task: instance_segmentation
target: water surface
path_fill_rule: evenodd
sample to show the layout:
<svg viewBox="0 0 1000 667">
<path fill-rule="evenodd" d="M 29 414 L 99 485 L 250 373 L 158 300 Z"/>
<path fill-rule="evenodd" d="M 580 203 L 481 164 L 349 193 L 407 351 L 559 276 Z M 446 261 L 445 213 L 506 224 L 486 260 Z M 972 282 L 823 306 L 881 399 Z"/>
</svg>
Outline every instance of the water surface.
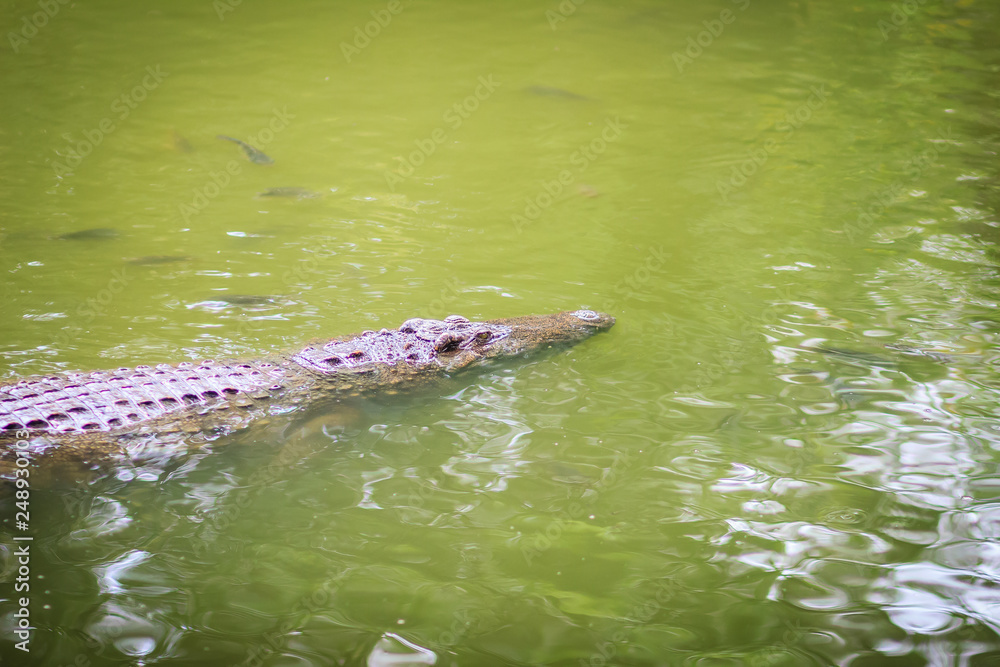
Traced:
<svg viewBox="0 0 1000 667">
<path fill-rule="evenodd" d="M 618 326 L 578 347 L 464 379 L 442 392 L 346 406 L 303 432 L 267 424 L 188 452 L 162 451 L 94 480 L 33 489 L 31 499 L 31 654 L 15 650 L 15 498 L 4 495 L 3 655 L 11 664 L 262 665 L 988 665 L 1000 662 L 1000 501 L 997 405 L 998 201 L 997 6 L 982 0 L 935 3 L 767 1 L 565 3 L 234 3 L 220 2 L 70 3 L 23 35 L 39 4 L 4 2 L 3 82 L 0 104 L 0 377 L 271 353 L 312 338 L 397 325 L 412 316 L 489 318 L 587 307 L 614 313 Z M 274 161 L 259 165 L 219 134 L 248 141 Z M 277 188 L 319 196 L 260 196 Z"/>
</svg>

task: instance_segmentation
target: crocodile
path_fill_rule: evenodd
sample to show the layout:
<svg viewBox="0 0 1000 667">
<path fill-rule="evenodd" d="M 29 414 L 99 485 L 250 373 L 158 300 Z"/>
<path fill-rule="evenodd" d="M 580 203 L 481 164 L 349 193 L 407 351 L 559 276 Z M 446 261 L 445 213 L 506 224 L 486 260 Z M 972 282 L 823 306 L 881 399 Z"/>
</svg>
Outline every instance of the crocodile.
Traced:
<svg viewBox="0 0 1000 667">
<path fill-rule="evenodd" d="M 268 415 L 281 414 L 303 406 L 377 394 L 396 394 L 498 360 L 527 354 L 559 344 L 574 343 L 614 325 L 614 317 L 587 309 L 546 315 L 509 318 L 475 322 L 454 314 L 442 320 L 411 318 L 398 327 L 313 342 L 296 352 L 246 360 L 188 362 L 31 378 L 0 387 L 0 459 L 16 457 L 74 460 L 90 464 L 127 456 L 132 443 L 169 438 L 194 444 L 228 434 Z"/>
</svg>

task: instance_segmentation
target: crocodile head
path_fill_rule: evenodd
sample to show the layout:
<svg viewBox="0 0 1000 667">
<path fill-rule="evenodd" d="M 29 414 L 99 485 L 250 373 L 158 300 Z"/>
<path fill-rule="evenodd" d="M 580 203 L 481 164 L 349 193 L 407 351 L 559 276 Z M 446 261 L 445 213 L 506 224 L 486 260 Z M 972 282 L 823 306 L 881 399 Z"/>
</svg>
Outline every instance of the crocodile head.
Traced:
<svg viewBox="0 0 1000 667">
<path fill-rule="evenodd" d="M 578 310 L 553 314 L 473 322 L 456 314 L 441 320 L 415 318 L 408 320 L 395 330 L 372 331 L 345 339 L 336 339 L 318 348 L 308 348 L 293 357 L 294 361 L 309 370 L 323 374 L 339 372 L 352 369 L 363 370 L 378 364 L 405 364 L 412 367 L 433 366 L 453 371 L 489 360 L 523 355 L 555 345 L 575 343 L 612 326 L 616 321 L 609 315 L 589 310 Z"/>
<path fill-rule="evenodd" d="M 439 362 L 451 371 L 493 359 L 522 356 L 553 346 L 573 344 L 614 325 L 615 319 L 609 315 L 590 310 L 576 310 L 547 315 L 529 316 L 492 320 L 479 323 L 470 322 L 458 316 L 451 316 L 444 321 L 451 321 L 455 323 L 435 340 L 435 348 Z"/>
<path fill-rule="evenodd" d="M 506 335 L 499 337 L 480 352 L 480 356 L 487 358 L 524 355 L 540 349 L 563 344 L 572 344 L 587 338 L 595 333 L 609 329 L 615 324 L 615 318 L 609 315 L 591 310 L 576 310 L 547 315 L 521 317 L 486 321 L 484 326 L 505 331 Z"/>
</svg>

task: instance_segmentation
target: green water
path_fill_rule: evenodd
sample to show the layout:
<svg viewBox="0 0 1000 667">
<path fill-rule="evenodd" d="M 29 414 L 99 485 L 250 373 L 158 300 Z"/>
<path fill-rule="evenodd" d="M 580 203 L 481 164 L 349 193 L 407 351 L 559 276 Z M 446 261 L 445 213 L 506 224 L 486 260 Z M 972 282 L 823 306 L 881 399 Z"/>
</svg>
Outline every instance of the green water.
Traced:
<svg viewBox="0 0 1000 667">
<path fill-rule="evenodd" d="M 4 494 L 0 660 L 17 665 L 755 665 L 1000 665 L 1000 423 L 996 417 L 998 370 L 998 6 L 983 0 L 827 3 L 799 1 L 565 3 L 201 2 L 53 2 L 41 29 L 24 30 L 41 5 L 4 1 L 0 53 L 0 378 L 276 351 L 310 339 L 399 324 L 411 316 L 490 318 L 589 307 L 616 315 L 616 328 L 575 348 L 466 379 L 445 392 L 352 406 L 301 433 L 262 426 L 191 452 L 155 452 L 92 482 L 32 488 L 30 530 L 16 530 L 13 490 Z M 18 603 L 15 535 L 30 534 L 30 654 L 15 649 Z M 254 164 L 220 134 L 253 141 L 275 164 Z M 323 196 L 303 199 L 256 196 L 277 186 L 303 188 Z M 91 228 L 115 229 L 116 237 L 57 238 Z M 269 297 L 247 304 L 226 303 L 234 294 Z M 176 256 L 174 263 L 133 263 L 146 256 Z"/>
</svg>

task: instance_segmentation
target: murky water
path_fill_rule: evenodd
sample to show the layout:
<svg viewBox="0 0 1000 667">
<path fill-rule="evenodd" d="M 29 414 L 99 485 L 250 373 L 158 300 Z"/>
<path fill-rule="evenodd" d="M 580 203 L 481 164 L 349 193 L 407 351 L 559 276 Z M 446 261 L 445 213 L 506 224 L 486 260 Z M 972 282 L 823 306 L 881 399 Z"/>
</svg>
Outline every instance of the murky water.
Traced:
<svg viewBox="0 0 1000 667">
<path fill-rule="evenodd" d="M 616 328 L 575 348 L 464 380 L 447 391 L 348 406 L 302 432 L 262 426 L 191 452 L 149 456 L 98 480 L 31 489 L 29 531 L 16 529 L 13 488 L 3 496 L 2 657 L 11 665 L 270 665 L 1000 665 L 1000 423 L 997 419 L 998 179 L 998 6 L 986 1 L 826 3 L 794 1 L 560 3 L 257 3 L 217 2 L 3 4 L 0 115 L 1 377 L 272 352 L 312 338 L 396 325 L 413 315 L 487 318 L 588 307 L 616 314 Z M 16 535 L 30 535 L 30 654 L 16 650 L 19 603 Z M 263 165 L 217 134 L 247 140 L 274 162 Z"/>
</svg>

